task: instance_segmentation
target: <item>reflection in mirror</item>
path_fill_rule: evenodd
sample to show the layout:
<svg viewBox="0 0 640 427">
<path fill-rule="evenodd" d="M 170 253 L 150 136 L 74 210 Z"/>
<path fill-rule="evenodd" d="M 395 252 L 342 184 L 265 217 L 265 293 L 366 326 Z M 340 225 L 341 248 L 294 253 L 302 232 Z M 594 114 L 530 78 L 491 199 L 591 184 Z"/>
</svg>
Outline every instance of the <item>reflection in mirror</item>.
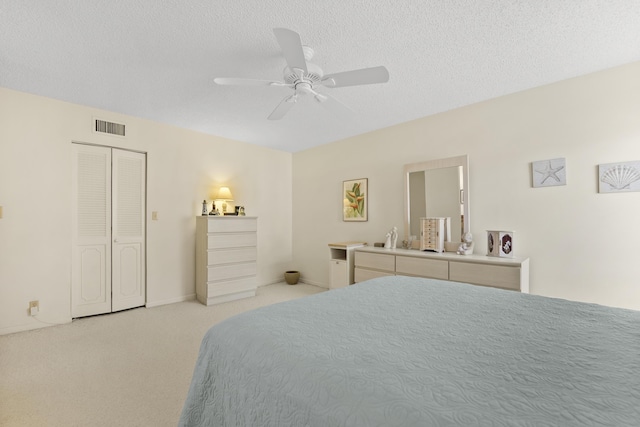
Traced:
<svg viewBox="0 0 640 427">
<path fill-rule="evenodd" d="M 405 240 L 409 240 L 409 236 L 420 236 L 420 218 L 427 217 L 450 217 L 451 242 L 460 242 L 463 234 L 469 230 L 468 159 L 466 155 L 445 159 L 435 160 L 405 165 Z"/>
<path fill-rule="evenodd" d="M 450 217 L 450 228 L 451 232 L 450 241 L 460 242 L 463 234 L 462 229 L 463 207 L 461 198 L 462 182 L 462 167 L 449 167 L 438 169 L 426 170 L 409 173 L 410 202 L 410 235 L 420 235 L 420 218 L 427 217 Z"/>
</svg>

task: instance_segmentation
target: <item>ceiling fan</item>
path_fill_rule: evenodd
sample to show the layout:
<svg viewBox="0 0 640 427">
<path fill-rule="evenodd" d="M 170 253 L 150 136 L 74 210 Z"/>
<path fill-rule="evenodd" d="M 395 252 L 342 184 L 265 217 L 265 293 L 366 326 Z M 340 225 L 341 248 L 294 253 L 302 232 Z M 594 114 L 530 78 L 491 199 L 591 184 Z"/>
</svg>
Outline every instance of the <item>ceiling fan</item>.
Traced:
<svg viewBox="0 0 640 427">
<path fill-rule="evenodd" d="M 268 118 L 270 120 L 277 120 L 282 118 L 298 101 L 301 97 L 313 96 L 315 100 L 330 110 L 337 113 L 352 112 L 348 108 L 331 96 L 320 93 L 316 90 L 319 86 L 333 88 L 369 84 L 384 83 L 389 80 L 388 70 L 383 66 L 348 71 L 325 75 L 320 67 L 308 61 L 312 59 L 314 52 L 310 47 L 302 45 L 299 34 L 294 31 L 283 28 L 275 28 L 273 31 L 280 46 L 287 64 L 283 73 L 283 82 L 240 78 L 215 78 L 214 82 L 220 85 L 266 86 L 287 87 L 293 89 L 294 93 L 282 100 Z"/>
</svg>

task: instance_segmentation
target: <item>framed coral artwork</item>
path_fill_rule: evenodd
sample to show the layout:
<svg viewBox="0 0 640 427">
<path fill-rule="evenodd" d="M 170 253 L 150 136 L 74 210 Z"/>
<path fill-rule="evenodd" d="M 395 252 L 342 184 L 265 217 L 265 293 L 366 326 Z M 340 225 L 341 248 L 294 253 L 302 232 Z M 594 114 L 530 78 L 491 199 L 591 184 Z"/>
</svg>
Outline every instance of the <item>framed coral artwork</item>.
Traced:
<svg viewBox="0 0 640 427">
<path fill-rule="evenodd" d="M 366 178 L 352 180 L 343 181 L 342 200 L 343 198 L 343 221 L 368 221 L 368 179 Z"/>
</svg>

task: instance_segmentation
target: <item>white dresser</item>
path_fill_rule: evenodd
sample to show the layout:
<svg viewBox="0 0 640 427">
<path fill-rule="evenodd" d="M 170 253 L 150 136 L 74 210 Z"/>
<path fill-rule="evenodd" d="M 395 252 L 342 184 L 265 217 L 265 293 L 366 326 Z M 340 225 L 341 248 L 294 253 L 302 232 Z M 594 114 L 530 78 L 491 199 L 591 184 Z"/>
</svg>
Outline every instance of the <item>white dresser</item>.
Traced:
<svg viewBox="0 0 640 427">
<path fill-rule="evenodd" d="M 196 294 L 198 301 L 206 305 L 221 303 L 247 297 L 255 296 L 257 287 L 257 217 L 239 216 L 202 216 L 196 218 Z"/>
<path fill-rule="evenodd" d="M 392 275 L 416 276 L 468 283 L 518 291 L 525 293 L 529 293 L 529 259 L 491 257 L 479 255 L 460 255 L 453 253 L 438 253 L 404 249 L 389 249 L 369 247 L 355 249 L 355 266 L 354 279 L 356 283 L 373 278 Z"/>
</svg>

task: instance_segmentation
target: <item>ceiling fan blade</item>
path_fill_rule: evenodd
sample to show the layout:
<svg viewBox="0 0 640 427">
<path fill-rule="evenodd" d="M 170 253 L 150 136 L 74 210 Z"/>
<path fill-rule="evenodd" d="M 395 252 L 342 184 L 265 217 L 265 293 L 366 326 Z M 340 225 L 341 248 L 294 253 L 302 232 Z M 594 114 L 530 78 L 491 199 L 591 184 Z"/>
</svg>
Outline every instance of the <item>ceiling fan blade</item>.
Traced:
<svg viewBox="0 0 640 427">
<path fill-rule="evenodd" d="M 248 79 L 240 78 L 215 78 L 214 81 L 216 84 L 223 85 L 230 85 L 253 86 L 292 86 L 282 82 L 264 80 Z"/>
<path fill-rule="evenodd" d="M 349 117 L 355 115 L 354 111 L 336 99 L 328 95 L 320 94 L 316 92 L 315 97 L 316 101 L 324 107 L 331 113 L 340 118 Z"/>
<path fill-rule="evenodd" d="M 307 67 L 301 41 L 299 34 L 291 30 L 283 28 L 274 28 L 273 30 L 288 65 L 291 70 L 300 69 L 307 73 Z"/>
<path fill-rule="evenodd" d="M 331 74 L 324 76 L 322 80 L 322 84 L 327 87 L 340 87 L 360 85 L 368 84 L 383 83 L 387 82 L 389 79 L 389 74 L 387 69 L 383 66 L 355 70 Z"/>
<path fill-rule="evenodd" d="M 282 100 L 280 103 L 268 117 L 269 120 L 278 120 L 284 117 L 285 114 L 296 104 L 297 100 L 297 95 L 293 95 L 288 97 Z"/>
</svg>

